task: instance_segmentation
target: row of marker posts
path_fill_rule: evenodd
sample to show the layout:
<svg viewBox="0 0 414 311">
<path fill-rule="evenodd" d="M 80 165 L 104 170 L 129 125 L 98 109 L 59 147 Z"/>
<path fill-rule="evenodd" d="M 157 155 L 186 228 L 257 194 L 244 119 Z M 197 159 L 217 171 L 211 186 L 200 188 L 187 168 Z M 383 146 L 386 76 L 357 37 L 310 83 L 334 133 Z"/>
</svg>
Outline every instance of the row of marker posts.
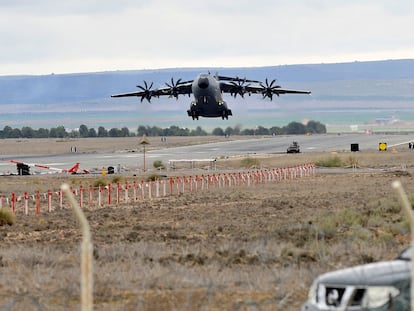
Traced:
<svg viewBox="0 0 414 311">
<path fill-rule="evenodd" d="M 106 186 L 100 186 L 96 188 L 91 185 L 88 188 L 81 185 L 77 189 L 71 188 L 72 193 L 77 197 L 80 207 L 84 208 L 86 204 L 88 208 L 110 206 L 114 204 L 119 205 L 123 203 L 137 202 L 141 200 L 157 198 L 181 193 L 203 191 L 216 188 L 243 186 L 249 187 L 265 183 L 312 176 L 315 174 L 315 165 L 311 163 L 286 168 L 266 169 L 244 172 L 224 173 L 189 176 L 179 176 L 161 180 L 136 182 L 138 181 L 113 184 L 109 184 Z M 48 190 L 45 194 L 38 191 L 30 195 L 26 192 L 18 196 L 13 192 L 10 197 L 5 197 L 0 195 L 0 209 L 4 206 L 10 206 L 11 210 L 15 213 L 19 205 L 23 200 L 24 214 L 28 215 L 29 211 L 30 200 L 34 201 L 36 214 L 39 214 L 41 210 L 41 204 L 47 203 L 47 211 L 51 212 L 56 204 L 59 208 L 63 208 L 63 194 L 61 190 L 55 191 Z"/>
</svg>

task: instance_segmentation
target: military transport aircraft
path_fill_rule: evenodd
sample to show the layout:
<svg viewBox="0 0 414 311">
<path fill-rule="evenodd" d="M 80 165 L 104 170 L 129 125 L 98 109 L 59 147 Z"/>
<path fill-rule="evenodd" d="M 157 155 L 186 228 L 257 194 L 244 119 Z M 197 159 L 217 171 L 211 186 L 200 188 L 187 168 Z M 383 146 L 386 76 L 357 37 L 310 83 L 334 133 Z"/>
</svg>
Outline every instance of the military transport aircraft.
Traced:
<svg viewBox="0 0 414 311">
<path fill-rule="evenodd" d="M 128 93 L 112 95 L 111 97 L 127 97 L 134 96 L 141 97 L 141 103 L 145 98 L 149 103 L 152 97 L 168 96 L 178 99 L 178 95 L 188 95 L 193 94 L 194 98 L 187 113 L 193 120 L 202 117 L 213 118 L 220 117 L 227 120 L 229 115 L 232 115 L 232 111 L 228 108 L 226 103 L 222 97 L 222 93 L 229 93 L 235 97 L 239 94 L 243 99 L 245 94 L 262 94 L 263 99 L 267 97 L 272 101 L 273 95 L 288 94 L 310 94 L 310 91 L 291 90 L 282 88 L 281 86 L 275 84 L 276 80 L 268 81 L 267 77 L 265 82 L 236 77 L 228 77 L 203 73 L 198 75 L 196 79 L 182 82 L 179 78 L 175 83 L 172 77 L 171 83 L 165 83 L 166 87 L 158 88 L 153 88 L 153 82 L 149 85 L 144 79 L 144 86 L 136 85 L 141 91 Z"/>
</svg>

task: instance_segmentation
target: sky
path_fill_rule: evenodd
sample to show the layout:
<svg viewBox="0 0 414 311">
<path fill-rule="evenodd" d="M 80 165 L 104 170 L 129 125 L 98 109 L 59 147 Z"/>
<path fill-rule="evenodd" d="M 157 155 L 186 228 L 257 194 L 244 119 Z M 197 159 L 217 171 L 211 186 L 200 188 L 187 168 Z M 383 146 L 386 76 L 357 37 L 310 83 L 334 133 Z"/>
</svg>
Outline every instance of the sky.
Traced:
<svg viewBox="0 0 414 311">
<path fill-rule="evenodd" d="M 34 75 L 145 69 L 197 67 L 245 67 L 344 62 L 410 58 L 414 58 L 414 0 L 239 0 L 235 1 L 225 0 L 67 0 L 63 1 L 49 0 L 0 0 L 0 76 L 25 74 Z"/>
</svg>

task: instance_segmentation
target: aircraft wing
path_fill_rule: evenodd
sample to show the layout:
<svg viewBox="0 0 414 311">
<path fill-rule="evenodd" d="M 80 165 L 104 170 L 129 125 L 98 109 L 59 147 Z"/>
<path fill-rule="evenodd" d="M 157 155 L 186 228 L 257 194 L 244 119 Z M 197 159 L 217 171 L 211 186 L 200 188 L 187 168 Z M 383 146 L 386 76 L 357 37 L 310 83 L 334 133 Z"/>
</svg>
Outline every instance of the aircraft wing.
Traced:
<svg viewBox="0 0 414 311">
<path fill-rule="evenodd" d="M 145 98 L 149 103 L 152 97 L 168 96 L 178 98 L 178 95 L 190 95 L 192 92 L 192 84 L 193 80 L 181 82 L 180 78 L 175 84 L 172 78 L 170 83 L 172 84 L 166 83 L 166 87 L 152 89 L 153 83 L 149 85 L 145 80 L 143 86 L 139 85 L 137 86 L 141 91 L 111 95 L 111 97 L 140 97 L 142 102 Z"/>
<path fill-rule="evenodd" d="M 286 89 L 282 88 L 279 86 L 275 87 L 274 86 L 271 90 L 272 93 L 276 95 L 283 94 L 311 94 L 311 92 L 309 91 L 298 90 Z M 247 86 L 246 88 L 249 93 L 263 93 L 263 91 L 266 91 L 266 88 L 251 86 Z"/>
<path fill-rule="evenodd" d="M 219 81 L 223 81 L 240 82 L 255 83 L 259 83 L 262 81 L 248 79 L 244 78 L 241 78 L 237 76 L 235 77 L 230 77 L 218 75 L 216 76 Z"/>
<path fill-rule="evenodd" d="M 244 98 L 244 94 L 262 94 L 264 98 L 269 97 L 272 101 L 273 95 L 288 94 L 310 94 L 310 91 L 295 90 L 282 88 L 280 85 L 275 84 L 276 80 L 268 81 L 267 77 L 264 83 L 256 80 L 242 79 L 237 77 L 233 78 L 229 77 L 220 77 L 221 79 L 220 85 L 221 91 L 225 93 L 229 93 L 236 98 L 237 94 Z"/>
<path fill-rule="evenodd" d="M 135 96 L 139 97 L 145 95 L 145 93 L 141 91 L 136 92 L 124 93 L 111 95 L 111 97 L 115 98 L 118 97 L 131 97 Z"/>
<path fill-rule="evenodd" d="M 154 97 L 158 97 L 164 95 L 166 95 L 164 89 L 152 89 L 154 90 L 149 90 L 134 92 L 124 93 L 111 95 L 111 97 L 115 97 L 113 98 L 120 97 L 141 97 L 141 102 L 145 99 L 147 99 L 150 103 L 151 98 Z"/>
</svg>

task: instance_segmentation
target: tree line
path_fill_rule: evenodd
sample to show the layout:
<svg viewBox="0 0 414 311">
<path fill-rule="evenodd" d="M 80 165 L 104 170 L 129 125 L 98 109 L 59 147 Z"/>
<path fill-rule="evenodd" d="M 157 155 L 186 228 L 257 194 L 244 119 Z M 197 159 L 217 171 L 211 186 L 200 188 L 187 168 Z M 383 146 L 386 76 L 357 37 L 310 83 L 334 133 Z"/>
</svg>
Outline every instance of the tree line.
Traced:
<svg viewBox="0 0 414 311">
<path fill-rule="evenodd" d="M 219 127 L 215 128 L 210 132 L 205 131 L 199 126 L 194 129 L 183 128 L 174 125 L 167 128 L 162 128 L 155 126 L 149 126 L 139 125 L 136 132 L 130 131 L 127 127 L 107 129 L 99 125 L 98 129 L 92 128 L 88 128 L 85 124 L 80 125 L 79 129 L 67 131 L 64 126 L 60 126 L 48 129 L 44 128 L 34 129 L 30 127 L 14 128 L 6 125 L 0 132 L 0 138 L 78 138 L 111 137 L 118 137 L 153 136 L 205 136 L 209 135 L 220 136 L 243 135 L 278 135 L 316 133 L 326 133 L 326 126 L 320 122 L 314 121 L 310 121 L 305 125 L 298 122 L 292 122 L 285 126 L 281 127 L 275 126 L 268 128 L 261 126 L 251 129 L 243 129 L 239 126 L 223 128 Z"/>
</svg>

